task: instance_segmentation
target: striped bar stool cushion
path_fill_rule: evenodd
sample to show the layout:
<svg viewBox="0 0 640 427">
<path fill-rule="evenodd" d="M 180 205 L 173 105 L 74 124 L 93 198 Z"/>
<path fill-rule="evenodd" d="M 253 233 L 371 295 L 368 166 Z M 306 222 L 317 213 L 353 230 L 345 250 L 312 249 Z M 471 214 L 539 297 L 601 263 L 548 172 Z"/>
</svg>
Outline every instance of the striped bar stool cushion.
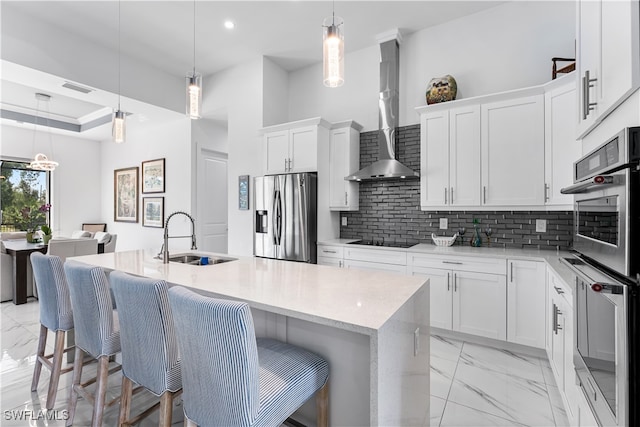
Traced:
<svg viewBox="0 0 640 427">
<path fill-rule="evenodd" d="M 202 426 L 278 426 L 318 390 L 326 384 L 328 379 L 328 363 L 315 354 L 288 344 L 269 339 L 256 340 L 253 321 L 249 306 L 245 303 L 205 297 L 178 286 L 169 289 L 169 298 L 174 316 L 179 347 L 181 353 L 185 416 Z"/>
</svg>

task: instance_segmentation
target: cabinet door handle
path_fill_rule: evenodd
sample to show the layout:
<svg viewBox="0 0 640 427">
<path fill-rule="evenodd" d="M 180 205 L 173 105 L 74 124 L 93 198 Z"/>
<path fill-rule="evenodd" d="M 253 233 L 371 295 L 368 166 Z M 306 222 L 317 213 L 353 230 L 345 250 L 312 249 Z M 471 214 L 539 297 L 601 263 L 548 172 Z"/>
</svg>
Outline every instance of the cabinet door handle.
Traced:
<svg viewBox="0 0 640 427">
<path fill-rule="evenodd" d="M 587 379 L 587 383 L 591 390 L 591 394 L 592 393 L 594 397 L 594 401 L 597 401 L 597 394 L 595 388 L 591 382 L 591 381 L 588 377 Z"/>
<path fill-rule="evenodd" d="M 345 206 L 348 205 L 348 194 L 345 190 Z"/>
<path fill-rule="evenodd" d="M 554 302 L 553 305 L 553 314 L 552 318 L 553 322 L 552 330 L 556 335 L 558 334 L 557 325 L 557 307 Z"/>
<path fill-rule="evenodd" d="M 549 201 L 549 198 L 548 191 L 550 187 L 549 186 L 546 182 L 544 185 L 544 200 L 545 202 Z"/>
<path fill-rule="evenodd" d="M 284 170 L 287 171 L 288 171 L 288 160 L 286 157 L 284 160 Z"/>
<path fill-rule="evenodd" d="M 454 198 L 454 191 L 452 186 L 450 189 L 450 203 L 453 204 Z"/>
<path fill-rule="evenodd" d="M 558 294 L 563 294 L 565 293 L 563 289 L 556 286 L 553 286 L 555 290 Z"/>
<path fill-rule="evenodd" d="M 341 260 L 339 260 L 339 267 L 343 267 L 343 261 Z"/>
<path fill-rule="evenodd" d="M 555 306 L 556 315 L 555 316 L 555 331 L 557 335 L 558 333 L 558 331 L 564 329 L 560 326 L 559 321 L 559 316 L 563 315 L 562 314 L 562 312 Z"/>
<path fill-rule="evenodd" d="M 454 273 L 454 292 L 457 292 L 457 273 Z"/>
<path fill-rule="evenodd" d="M 292 161 L 290 157 L 288 161 L 289 165 L 289 171 L 293 170 L 292 169 Z"/>
<path fill-rule="evenodd" d="M 447 291 L 451 290 L 450 289 L 450 274 L 451 273 L 447 272 Z"/>
<path fill-rule="evenodd" d="M 333 254 L 337 253 L 336 251 L 332 250 L 323 250 L 323 253 L 333 253 Z"/>
<path fill-rule="evenodd" d="M 594 86 L 598 78 L 590 78 L 590 74 L 589 70 L 585 70 L 585 75 L 582 79 L 583 101 L 583 120 L 586 120 L 587 116 L 588 116 L 590 111 L 594 110 L 597 103 L 590 103 L 590 88 Z"/>
<path fill-rule="evenodd" d="M 444 191 L 444 196 L 445 204 L 449 203 L 448 202 L 447 197 L 447 189 L 445 186 Z"/>
<path fill-rule="evenodd" d="M 486 204 L 486 186 L 483 186 L 483 204 Z"/>
<path fill-rule="evenodd" d="M 510 262 L 510 282 L 513 283 L 513 262 Z"/>
<path fill-rule="evenodd" d="M 447 264 L 461 265 L 464 263 L 460 262 L 448 261 L 444 260 L 443 262 L 442 260 L 442 263 Z"/>
</svg>

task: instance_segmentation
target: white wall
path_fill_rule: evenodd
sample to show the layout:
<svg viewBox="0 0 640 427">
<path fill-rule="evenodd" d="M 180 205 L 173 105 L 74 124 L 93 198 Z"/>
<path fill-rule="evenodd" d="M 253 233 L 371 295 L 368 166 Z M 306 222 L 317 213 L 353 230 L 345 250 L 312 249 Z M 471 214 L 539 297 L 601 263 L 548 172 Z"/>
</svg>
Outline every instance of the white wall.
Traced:
<svg viewBox="0 0 640 427">
<path fill-rule="evenodd" d="M 431 78 L 451 74 L 458 83 L 458 99 L 542 84 L 551 79 L 552 57 L 570 57 L 574 56 L 575 24 L 575 1 L 518 1 L 512 2 L 411 34 L 405 36 L 400 48 L 400 126 L 419 123 L 414 107 L 426 105 L 425 96 L 426 86 Z M 347 54 L 345 60 L 345 84 L 342 88 L 330 89 L 321 86 L 322 63 L 290 73 L 289 102 L 289 120 L 295 120 L 316 116 L 332 121 L 352 119 L 362 124 L 365 131 L 378 128 L 377 107 L 379 48 L 375 46 Z"/>
<path fill-rule="evenodd" d="M 288 73 L 268 58 L 263 57 L 263 92 L 262 96 L 263 104 L 263 126 L 268 126 L 288 122 L 289 80 Z"/>
<path fill-rule="evenodd" d="M 52 185 L 51 194 L 53 230 L 55 236 L 70 236 L 73 230 L 81 230 L 82 223 L 97 222 L 102 222 L 103 217 L 101 213 L 101 188 L 100 143 L 93 141 L 63 135 L 53 134 L 53 160 L 59 162 L 59 167 L 52 172 Z M 2 124 L 1 135 L 0 156 L 5 156 L 29 160 L 33 159 L 33 129 L 17 127 Z M 48 145 L 48 132 L 39 132 L 36 141 L 36 148 L 48 154 L 50 149 Z"/>
<path fill-rule="evenodd" d="M 252 178 L 262 174 L 262 145 L 258 131 L 263 125 L 262 96 L 263 92 L 263 58 L 257 58 L 252 61 L 207 77 L 203 88 L 203 116 L 223 111 L 227 111 L 228 123 L 228 207 L 229 232 L 228 253 L 239 255 L 251 255 L 253 251 L 253 201 L 250 202 L 250 210 L 238 210 L 238 176 L 248 174 Z"/>
<path fill-rule="evenodd" d="M 119 145 L 109 141 L 104 141 L 100 144 L 102 161 L 101 176 L 101 185 L 102 203 L 101 216 L 106 223 L 108 232 L 119 234 L 116 251 L 145 248 L 153 248 L 158 251 L 163 241 L 163 228 L 142 227 L 142 197 L 164 197 L 164 206 L 165 220 L 170 213 L 180 210 L 190 212 L 192 196 L 192 164 L 191 121 L 184 114 L 172 113 L 160 123 L 151 123 L 132 120 L 127 120 L 127 141 Z M 139 219 L 137 223 L 114 222 L 114 170 L 131 167 L 141 168 L 141 162 L 165 157 L 165 193 L 139 195 L 138 204 Z M 190 235 L 190 222 L 183 217 L 178 217 L 171 221 L 170 235 Z M 171 251 L 190 248 L 190 239 L 171 239 L 169 245 Z"/>
</svg>

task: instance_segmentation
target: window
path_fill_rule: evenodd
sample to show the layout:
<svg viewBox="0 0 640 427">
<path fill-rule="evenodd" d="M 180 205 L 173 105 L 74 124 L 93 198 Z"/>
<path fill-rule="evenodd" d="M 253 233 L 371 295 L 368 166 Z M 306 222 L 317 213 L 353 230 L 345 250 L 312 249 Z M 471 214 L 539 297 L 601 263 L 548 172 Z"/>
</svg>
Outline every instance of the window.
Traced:
<svg viewBox="0 0 640 427">
<path fill-rule="evenodd" d="M 48 210 L 49 196 L 50 172 L 29 169 L 29 163 L 6 161 L 0 161 L 0 190 L 0 215 L 1 219 L 0 231 L 27 231 L 49 223 L 49 214 Z"/>
</svg>

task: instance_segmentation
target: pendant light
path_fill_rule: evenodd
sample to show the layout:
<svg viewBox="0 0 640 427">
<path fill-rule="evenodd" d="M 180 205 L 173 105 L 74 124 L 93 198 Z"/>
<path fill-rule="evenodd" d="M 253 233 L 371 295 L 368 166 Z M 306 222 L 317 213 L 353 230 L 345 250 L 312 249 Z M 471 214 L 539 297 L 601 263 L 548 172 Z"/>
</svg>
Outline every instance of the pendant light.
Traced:
<svg viewBox="0 0 640 427">
<path fill-rule="evenodd" d="M 114 111 L 112 122 L 112 135 L 114 143 L 123 143 L 126 139 L 126 113 L 122 111 L 120 106 L 121 90 L 121 55 L 120 51 L 121 47 L 121 22 L 120 13 L 121 5 L 119 0 L 118 2 L 118 107 L 116 111 Z"/>
<path fill-rule="evenodd" d="M 201 118 L 202 98 L 202 75 L 196 72 L 195 64 L 196 52 L 196 12 L 195 8 L 196 4 L 196 0 L 194 0 L 193 3 L 193 72 L 186 75 L 186 115 L 191 119 L 197 119 Z"/>
<path fill-rule="evenodd" d="M 344 81 L 344 21 L 339 17 L 335 17 L 335 3 L 333 3 L 333 9 L 332 16 L 323 20 L 323 82 L 326 87 L 338 87 L 343 85 Z"/>
<path fill-rule="evenodd" d="M 47 109 L 47 115 L 46 124 L 48 131 L 49 139 L 50 153 L 53 157 L 53 146 L 51 129 L 49 123 L 50 110 L 49 107 L 50 96 L 42 93 L 35 93 L 36 101 L 36 115 L 34 124 L 33 145 L 33 151 L 36 152 L 36 144 L 37 126 L 40 107 L 40 101 L 45 102 Z M 30 162 L 29 167 L 34 170 L 53 171 L 59 165 L 59 163 L 49 159 L 45 154 L 39 152 L 34 156 L 34 160 Z"/>
</svg>

